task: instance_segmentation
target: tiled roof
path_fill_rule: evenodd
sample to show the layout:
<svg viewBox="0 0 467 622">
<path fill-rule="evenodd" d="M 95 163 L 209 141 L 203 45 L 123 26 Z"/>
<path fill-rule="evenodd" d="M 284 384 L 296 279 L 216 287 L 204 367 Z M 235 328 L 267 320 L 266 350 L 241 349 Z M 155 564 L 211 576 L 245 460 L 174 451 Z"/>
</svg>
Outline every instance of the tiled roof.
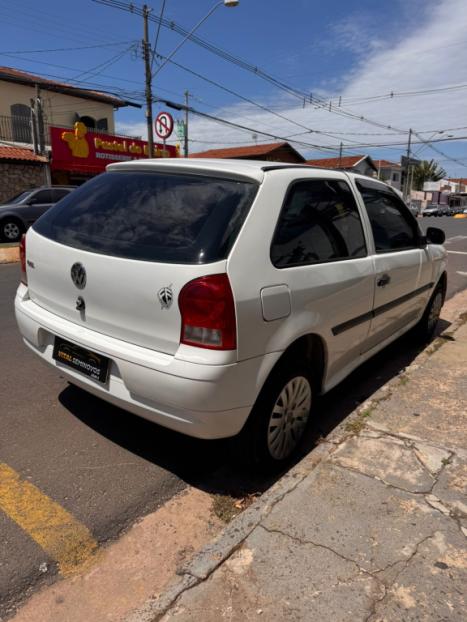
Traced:
<svg viewBox="0 0 467 622">
<path fill-rule="evenodd" d="M 6 146 L 0 145 L 0 159 L 3 160 L 33 161 L 36 162 L 47 162 L 47 158 L 36 154 L 31 150 L 26 148 L 22 148 Z"/>
<path fill-rule="evenodd" d="M 80 88 L 64 82 L 55 81 L 10 67 L 0 66 L 0 80 L 28 85 L 38 85 L 44 89 L 59 92 L 81 98 L 107 103 L 117 107 L 122 107 L 128 105 L 132 105 L 138 107 L 142 106 L 120 99 L 114 95 L 97 91 Z"/>
<path fill-rule="evenodd" d="M 213 149 L 202 152 L 194 153 L 189 156 L 191 158 L 232 158 L 258 156 L 258 157 L 265 156 L 278 149 L 283 147 L 287 147 L 294 151 L 293 147 L 286 142 L 278 142 L 265 144 L 245 146 L 229 148 Z"/>
<path fill-rule="evenodd" d="M 306 164 L 317 167 L 333 169 L 347 168 L 351 168 L 361 161 L 366 156 L 362 155 L 355 156 L 346 156 L 331 158 L 324 158 L 308 160 L 307 159 Z"/>
<path fill-rule="evenodd" d="M 398 163 L 396 163 L 385 160 L 374 160 L 374 164 L 375 164 L 377 168 L 399 168 L 402 166 Z"/>
</svg>

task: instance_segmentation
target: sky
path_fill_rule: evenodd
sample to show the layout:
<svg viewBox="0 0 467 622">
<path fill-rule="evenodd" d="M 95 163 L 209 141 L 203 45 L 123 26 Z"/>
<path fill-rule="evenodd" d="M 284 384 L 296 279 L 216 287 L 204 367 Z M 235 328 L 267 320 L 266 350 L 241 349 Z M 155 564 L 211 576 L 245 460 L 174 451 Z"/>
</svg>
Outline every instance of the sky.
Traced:
<svg viewBox="0 0 467 622">
<path fill-rule="evenodd" d="M 242 130 L 190 113 L 189 134 L 191 152 L 221 147 L 288 140 L 307 158 L 338 156 L 341 142 L 344 155 L 369 153 L 372 157 L 397 161 L 406 150 L 409 127 L 414 130 L 413 156 L 438 161 L 451 177 L 467 176 L 467 0 L 241 0 L 235 9 L 219 5 L 195 32 L 197 36 L 259 71 L 248 71 L 187 40 L 175 55 L 154 77 L 153 95 L 181 103 L 188 89 L 190 106 L 196 110 L 246 127 Z M 144 89 L 144 65 L 141 55 L 142 17 L 92 0 L 0 0 L 0 64 L 63 80 L 84 87 L 109 91 L 142 103 Z M 147 0 L 153 15 L 159 16 L 164 4 L 164 17 L 189 31 L 217 4 L 215 0 Z M 184 38 L 172 30 L 150 21 L 150 40 L 158 55 L 168 57 Z M 128 135 L 146 135 L 144 109 L 124 108 L 116 113 L 117 130 Z M 168 108 L 157 102 L 154 113 Z M 156 55 L 153 67 L 156 72 L 161 61 Z M 436 152 L 426 141 L 448 139 L 432 144 Z M 176 119 L 182 114 L 171 110 Z"/>
</svg>

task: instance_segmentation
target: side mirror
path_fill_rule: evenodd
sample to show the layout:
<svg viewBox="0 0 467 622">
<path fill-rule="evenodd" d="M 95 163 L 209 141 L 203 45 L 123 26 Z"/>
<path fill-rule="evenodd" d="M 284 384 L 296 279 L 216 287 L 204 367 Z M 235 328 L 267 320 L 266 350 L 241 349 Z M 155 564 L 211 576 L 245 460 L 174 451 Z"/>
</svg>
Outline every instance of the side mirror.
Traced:
<svg viewBox="0 0 467 622">
<path fill-rule="evenodd" d="M 426 238 L 428 243 L 437 244 L 443 244 L 445 240 L 445 235 L 444 231 L 438 228 L 434 227 L 428 227 L 426 233 Z"/>
</svg>

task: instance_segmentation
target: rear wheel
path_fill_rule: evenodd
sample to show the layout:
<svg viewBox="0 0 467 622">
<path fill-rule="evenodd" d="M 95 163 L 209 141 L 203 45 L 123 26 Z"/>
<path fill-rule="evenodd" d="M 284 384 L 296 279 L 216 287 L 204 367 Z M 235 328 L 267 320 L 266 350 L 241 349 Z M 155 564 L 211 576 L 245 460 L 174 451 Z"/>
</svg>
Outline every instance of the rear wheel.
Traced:
<svg viewBox="0 0 467 622">
<path fill-rule="evenodd" d="M 308 424 L 312 402 L 312 383 L 309 370 L 305 365 L 301 365 L 287 369 L 285 365 L 271 375 L 257 400 L 247 423 L 242 431 L 235 441 L 236 456 L 245 464 L 253 464 L 269 471 L 279 469 L 289 462 L 296 454 L 299 448 Z"/>
<path fill-rule="evenodd" d="M 19 241 L 23 232 L 23 228 L 20 222 L 15 219 L 4 219 L 0 224 L 0 238 L 4 241 L 13 243 Z"/>
</svg>

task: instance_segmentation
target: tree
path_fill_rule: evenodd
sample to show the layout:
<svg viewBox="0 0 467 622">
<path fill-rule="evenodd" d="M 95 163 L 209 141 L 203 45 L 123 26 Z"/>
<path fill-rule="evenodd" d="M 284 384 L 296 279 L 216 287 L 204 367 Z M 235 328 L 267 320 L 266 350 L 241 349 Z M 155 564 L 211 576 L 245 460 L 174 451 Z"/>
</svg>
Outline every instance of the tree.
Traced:
<svg viewBox="0 0 467 622">
<path fill-rule="evenodd" d="M 446 177 L 446 171 L 436 162 L 433 159 L 429 161 L 425 160 L 421 161 L 419 165 L 415 166 L 413 170 L 413 188 L 416 190 L 423 190 L 424 181 L 438 181 Z"/>
</svg>

